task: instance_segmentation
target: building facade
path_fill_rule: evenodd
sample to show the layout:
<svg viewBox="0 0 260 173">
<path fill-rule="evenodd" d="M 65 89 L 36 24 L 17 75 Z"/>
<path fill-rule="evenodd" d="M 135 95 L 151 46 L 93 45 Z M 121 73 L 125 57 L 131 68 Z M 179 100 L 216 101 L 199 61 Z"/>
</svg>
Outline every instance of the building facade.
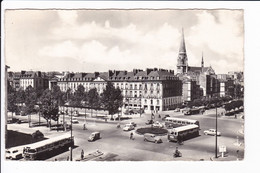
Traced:
<svg viewBox="0 0 260 173">
<path fill-rule="evenodd" d="M 19 72 L 10 72 L 8 75 L 9 80 L 9 84 L 16 90 L 22 89 L 25 90 L 28 86 L 32 86 L 33 88 L 40 89 L 47 89 L 49 85 L 49 80 L 47 76 L 43 73 L 39 71 L 23 71 Z"/>
<path fill-rule="evenodd" d="M 95 87 L 100 95 L 106 87 L 107 82 L 112 82 L 115 87 L 121 89 L 123 97 L 123 109 L 143 109 L 146 111 L 161 111 L 169 109 L 176 107 L 182 103 L 182 83 L 179 78 L 174 75 L 174 70 L 169 70 L 159 69 L 153 68 L 155 69 L 146 69 L 146 71 L 135 69 L 131 72 L 123 71 L 115 71 L 88 73 L 72 73 L 68 74 L 63 78 L 58 79 L 58 85 L 62 91 L 66 92 L 69 88 L 73 93 L 76 89 L 80 85 L 84 86 L 85 90 L 88 91 Z"/>
<path fill-rule="evenodd" d="M 186 101 L 191 101 L 195 99 L 195 98 L 199 98 L 198 93 L 201 93 L 201 89 L 202 90 L 202 94 L 201 96 L 211 97 L 214 95 L 218 94 L 219 88 L 218 82 L 216 78 L 215 72 L 211 66 L 209 67 L 204 67 L 204 60 L 203 55 L 202 53 L 201 66 L 199 67 L 193 66 L 189 66 L 188 63 L 188 59 L 186 51 L 184 36 L 183 29 L 182 31 L 182 35 L 180 47 L 177 62 L 177 75 L 182 79 L 188 78 L 192 80 L 189 82 L 187 81 L 183 81 L 184 86 L 183 91 L 183 100 Z M 192 81 L 196 81 L 196 85 L 195 83 L 194 85 Z M 191 91 L 191 87 L 193 87 L 193 91 Z M 200 87 L 199 89 L 197 86 L 198 84 Z"/>
<path fill-rule="evenodd" d="M 200 87 L 200 85 L 198 85 L 196 81 L 188 78 L 186 78 L 182 80 L 183 84 L 183 90 L 182 88 L 183 92 L 182 94 L 183 96 L 183 102 L 187 102 L 192 101 L 196 99 L 198 99 L 203 95 L 203 91 Z"/>
</svg>

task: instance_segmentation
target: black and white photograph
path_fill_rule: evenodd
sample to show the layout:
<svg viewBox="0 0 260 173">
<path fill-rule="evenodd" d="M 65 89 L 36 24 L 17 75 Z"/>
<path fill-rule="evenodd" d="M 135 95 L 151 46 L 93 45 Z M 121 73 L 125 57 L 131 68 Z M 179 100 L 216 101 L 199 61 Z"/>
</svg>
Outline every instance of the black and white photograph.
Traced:
<svg viewBox="0 0 260 173">
<path fill-rule="evenodd" d="M 248 115 L 244 112 L 244 92 L 245 32 L 244 9 L 212 8 L 181 9 L 175 8 L 99 8 L 52 8 L 46 9 L 22 8 L 20 9 L 5 9 L 3 13 L 4 23 L 4 55 L 0 61 L 4 62 L 5 71 L 3 83 L 4 87 L 4 98 L 2 122 L 3 156 L 6 162 L 27 162 L 37 161 L 42 163 L 51 162 L 80 163 L 84 162 L 119 163 L 123 161 L 138 162 L 144 161 L 197 162 L 205 161 L 212 162 L 229 162 L 238 163 L 244 161 L 246 152 L 245 123 Z"/>
<path fill-rule="evenodd" d="M 72 161 L 127 161 L 212 160 L 243 160 L 244 152 L 244 119 L 243 94 L 244 86 L 243 63 L 243 10 L 177 10 L 173 9 L 147 10 L 93 10 L 89 9 L 77 10 L 32 10 L 5 10 L 6 43 L 7 102 L 6 133 L 6 159 L 17 160 Z"/>
</svg>

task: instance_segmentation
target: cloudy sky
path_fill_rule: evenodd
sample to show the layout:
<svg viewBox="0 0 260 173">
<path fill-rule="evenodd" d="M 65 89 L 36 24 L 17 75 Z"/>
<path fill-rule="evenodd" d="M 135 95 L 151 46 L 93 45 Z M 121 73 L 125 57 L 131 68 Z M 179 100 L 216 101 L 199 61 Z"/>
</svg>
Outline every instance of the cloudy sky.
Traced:
<svg viewBox="0 0 260 173">
<path fill-rule="evenodd" d="M 200 66 L 201 58 L 203 52 L 205 66 L 212 66 L 216 73 L 226 73 L 229 71 L 239 71 L 243 70 L 243 41 L 244 37 L 243 18 L 243 11 L 239 10 L 7 10 L 5 13 L 5 50 L 6 64 L 10 66 L 11 71 L 27 70 L 88 72 L 114 70 L 126 70 L 130 71 L 134 68 L 140 68 L 142 69 L 155 67 L 176 70 L 177 59 L 181 36 L 181 29 L 183 26 L 184 32 L 189 66 Z"/>
</svg>

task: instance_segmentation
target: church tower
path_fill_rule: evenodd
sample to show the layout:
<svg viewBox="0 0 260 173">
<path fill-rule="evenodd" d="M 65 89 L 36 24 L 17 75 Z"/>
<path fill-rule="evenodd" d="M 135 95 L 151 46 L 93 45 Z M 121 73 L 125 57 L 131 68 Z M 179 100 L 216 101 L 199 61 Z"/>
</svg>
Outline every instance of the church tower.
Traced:
<svg viewBox="0 0 260 173">
<path fill-rule="evenodd" d="M 202 51 L 202 57 L 201 66 L 203 69 L 204 65 L 203 54 L 203 53 Z"/>
<path fill-rule="evenodd" d="M 188 61 L 187 57 L 185 44 L 184 35 L 183 28 L 182 31 L 182 37 L 180 46 L 179 51 L 177 63 L 177 75 L 178 73 L 182 74 L 187 72 L 188 68 Z"/>
</svg>

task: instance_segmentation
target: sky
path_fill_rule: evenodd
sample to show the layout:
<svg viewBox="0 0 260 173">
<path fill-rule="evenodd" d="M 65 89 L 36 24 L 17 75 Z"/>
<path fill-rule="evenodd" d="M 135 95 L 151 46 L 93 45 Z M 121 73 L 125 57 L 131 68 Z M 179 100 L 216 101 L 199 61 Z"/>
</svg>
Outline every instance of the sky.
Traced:
<svg viewBox="0 0 260 173">
<path fill-rule="evenodd" d="M 152 68 L 158 68 L 171 69 L 176 72 L 176 67 L 179 48 L 181 40 L 181 31 L 183 27 L 189 66 L 200 66 L 203 52 L 204 66 L 211 66 L 217 74 L 227 73 L 230 71 L 243 71 L 244 63 L 244 31 L 243 10 L 149 10 L 111 10 L 107 9 L 101 10 L 88 10 L 5 10 L 5 56 L 6 64 L 10 67 L 9 71 L 33 70 L 48 71 L 94 72 L 97 71 L 104 72 L 110 70 L 125 70 L 130 71 L 135 68 L 141 69 Z"/>
</svg>

